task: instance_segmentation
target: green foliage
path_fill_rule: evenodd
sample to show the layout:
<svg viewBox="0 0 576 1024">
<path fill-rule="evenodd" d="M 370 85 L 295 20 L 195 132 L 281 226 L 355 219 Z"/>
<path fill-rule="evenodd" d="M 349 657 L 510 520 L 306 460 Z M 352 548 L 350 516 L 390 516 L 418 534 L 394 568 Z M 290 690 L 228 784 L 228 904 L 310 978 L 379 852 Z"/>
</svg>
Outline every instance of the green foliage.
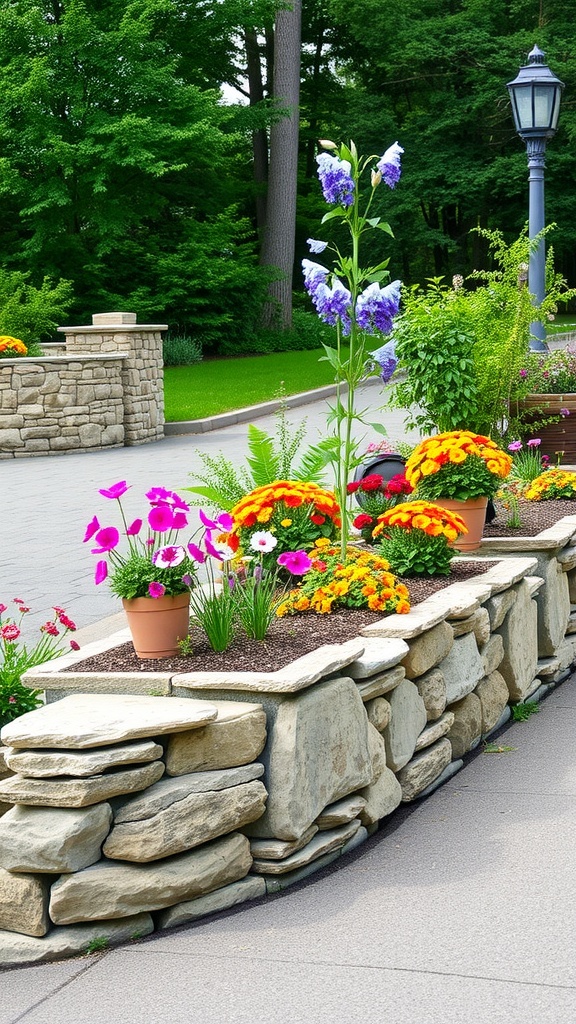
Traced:
<svg viewBox="0 0 576 1024">
<path fill-rule="evenodd" d="M 527 356 L 522 369 L 527 374 L 523 377 L 526 393 L 535 394 L 564 394 L 576 392 L 576 353 L 570 348 L 545 354 L 532 352 Z"/>
<path fill-rule="evenodd" d="M 202 361 L 202 348 L 200 343 L 196 340 L 187 335 L 177 334 L 172 334 L 170 331 L 163 340 L 163 358 L 164 366 L 185 366 L 194 365 Z"/>
<path fill-rule="evenodd" d="M 109 948 L 110 942 L 109 937 L 103 936 L 96 936 L 88 942 L 86 948 L 86 954 L 92 954 L 103 951 Z"/>
<path fill-rule="evenodd" d="M 41 691 L 31 689 L 21 684 L 18 678 L 13 678 L 7 682 L 4 677 L 4 672 L 0 668 L 0 728 L 20 716 L 42 705 Z M 26 658 L 23 658 L 18 669 L 20 676 L 31 666 Z"/>
<path fill-rule="evenodd" d="M 145 555 L 132 552 L 123 562 L 115 567 L 108 579 L 111 591 L 117 596 L 123 599 L 131 599 L 139 597 L 148 597 L 148 585 L 161 580 L 166 596 L 173 596 L 186 592 L 188 587 L 182 583 L 182 578 L 185 573 L 194 574 L 196 566 L 188 559 L 177 566 L 160 569 Z"/>
<path fill-rule="evenodd" d="M 38 289 L 29 282 L 29 274 L 17 271 L 8 271 L 0 267 L 0 334 L 8 334 L 21 339 L 28 348 L 28 355 L 38 354 L 33 344 L 43 340 L 50 340 L 57 326 L 62 326 L 73 299 L 71 282 L 62 280 L 54 283 L 46 276 Z"/>
<path fill-rule="evenodd" d="M 209 506 L 221 510 L 228 511 L 241 500 L 243 496 L 256 488 L 277 480 L 310 480 L 321 485 L 324 481 L 324 471 L 329 459 L 330 442 L 324 439 L 316 445 L 310 445 L 299 454 L 306 432 L 306 419 L 295 428 L 290 425 L 287 419 L 287 407 L 283 402 L 276 414 L 276 431 L 273 436 L 252 424 L 248 426 L 248 453 L 245 466 L 238 466 L 222 452 L 214 457 L 200 450 L 195 450 L 204 465 L 204 471 L 195 474 L 200 483 L 185 489 L 199 497 L 192 500 L 192 504 Z"/>
<path fill-rule="evenodd" d="M 540 707 L 537 702 L 529 701 L 516 704 L 511 706 L 512 717 L 513 721 L 518 722 L 525 721 L 534 714 L 540 712 Z"/>
<path fill-rule="evenodd" d="M 233 598 L 237 620 L 247 637 L 263 641 L 276 615 L 276 611 L 282 600 L 283 592 L 279 587 L 277 571 L 267 572 L 263 569 L 261 557 L 256 563 L 248 562 L 244 574 L 237 573 L 233 589 Z"/>
<path fill-rule="evenodd" d="M 464 501 L 476 498 L 485 497 L 492 498 L 501 484 L 501 479 L 489 470 L 484 459 L 477 455 L 469 454 L 463 463 L 447 463 L 436 473 L 421 477 L 418 483 L 415 497 L 433 501 L 438 498 L 446 498 Z"/>
<path fill-rule="evenodd" d="M 398 526 L 390 526 L 381 538 L 377 550 L 390 564 L 391 571 L 401 577 L 426 577 L 445 576 L 450 574 L 450 564 L 455 552 L 448 544 L 447 537 L 440 535 L 435 537 L 429 536 L 419 529 L 408 530 Z"/>
<path fill-rule="evenodd" d="M 391 407 L 411 410 L 406 421 L 409 428 L 418 427 L 423 435 L 436 430 L 440 432 L 456 429 L 468 429 L 478 418 L 478 399 L 474 368 L 473 346 L 476 339 L 471 330 L 466 298 L 460 290 L 449 289 L 441 284 L 441 279 L 432 279 L 424 290 L 416 286 L 403 292 L 403 312 L 395 321 L 394 332 L 399 368 L 406 376 L 395 385 L 390 403 Z"/>
<path fill-rule="evenodd" d="M 212 649 L 217 652 L 222 653 L 229 647 L 233 640 L 235 635 L 236 609 L 233 597 L 232 591 L 226 578 L 220 591 L 213 587 L 200 587 L 191 592 L 191 624 L 197 626 L 203 630 Z"/>
</svg>

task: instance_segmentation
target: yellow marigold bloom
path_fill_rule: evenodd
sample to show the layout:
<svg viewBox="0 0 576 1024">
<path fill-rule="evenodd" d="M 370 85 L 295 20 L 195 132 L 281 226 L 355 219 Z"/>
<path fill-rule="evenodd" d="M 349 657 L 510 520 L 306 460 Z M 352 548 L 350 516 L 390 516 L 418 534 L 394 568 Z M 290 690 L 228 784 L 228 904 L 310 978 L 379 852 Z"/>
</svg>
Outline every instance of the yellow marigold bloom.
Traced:
<svg viewBox="0 0 576 1024">
<path fill-rule="evenodd" d="M 363 587 L 361 591 L 362 595 L 367 597 L 373 595 L 377 593 L 377 588 L 374 582 L 367 582 Z"/>
<path fill-rule="evenodd" d="M 296 611 L 305 611 L 309 609 L 310 605 L 310 601 L 306 595 L 302 595 L 294 601 L 293 606 Z"/>
<path fill-rule="evenodd" d="M 396 587 L 396 595 L 402 598 L 406 600 L 409 596 L 409 592 L 407 587 L 403 584 L 398 584 Z"/>
<path fill-rule="evenodd" d="M 409 612 L 411 607 L 409 601 L 405 600 L 399 602 L 396 608 L 396 614 L 405 614 Z"/>
<path fill-rule="evenodd" d="M 378 611 L 385 610 L 385 602 L 386 598 L 382 597 L 378 597 L 377 595 L 373 595 L 368 597 L 368 608 L 373 611 Z"/>
<path fill-rule="evenodd" d="M 421 474 L 424 476 L 429 476 L 434 474 L 438 472 L 440 468 L 441 468 L 437 462 L 432 459 L 428 459 L 421 465 Z"/>
<path fill-rule="evenodd" d="M 320 549 L 324 549 L 330 546 L 331 542 L 328 538 L 322 537 L 315 540 L 315 546 Z"/>
<path fill-rule="evenodd" d="M 466 460 L 467 454 L 459 448 L 452 448 L 449 453 L 449 461 L 454 464 L 458 464 L 463 462 Z"/>
<path fill-rule="evenodd" d="M 412 526 L 417 529 L 425 531 L 427 527 L 431 524 L 431 520 L 428 515 L 420 514 L 415 514 L 412 520 Z"/>
<path fill-rule="evenodd" d="M 430 521 L 427 527 L 425 527 L 424 532 L 429 536 L 435 537 L 441 535 L 444 531 L 444 529 L 441 522 L 437 520 L 438 521 Z"/>
<path fill-rule="evenodd" d="M 281 521 L 280 525 L 285 528 L 286 528 L 292 525 L 292 519 L 290 519 L 286 518 Z"/>
<path fill-rule="evenodd" d="M 453 528 L 447 525 L 444 530 L 445 535 L 449 541 L 455 541 L 459 535 L 458 531 Z"/>
<path fill-rule="evenodd" d="M 276 610 L 276 616 L 281 617 L 285 616 L 289 612 L 290 608 L 289 603 L 285 601 L 278 606 Z"/>
<path fill-rule="evenodd" d="M 268 523 L 273 514 L 273 509 L 270 507 L 262 509 L 257 516 L 257 522 L 263 524 Z"/>
</svg>

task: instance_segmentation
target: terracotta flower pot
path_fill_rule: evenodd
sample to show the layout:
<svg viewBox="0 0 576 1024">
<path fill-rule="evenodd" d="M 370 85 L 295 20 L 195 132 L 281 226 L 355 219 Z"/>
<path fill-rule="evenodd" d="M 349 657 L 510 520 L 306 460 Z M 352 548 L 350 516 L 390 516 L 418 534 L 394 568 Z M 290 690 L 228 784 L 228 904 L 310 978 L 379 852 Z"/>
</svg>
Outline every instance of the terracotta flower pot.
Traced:
<svg viewBox="0 0 576 1024">
<path fill-rule="evenodd" d="M 454 499 L 436 498 L 433 503 L 443 508 L 457 513 L 464 521 L 468 529 L 468 533 L 462 535 L 449 545 L 463 552 L 469 552 L 480 547 L 485 523 L 488 498 L 484 497 L 461 501 Z"/>
<path fill-rule="evenodd" d="M 128 622 L 136 655 L 140 658 L 157 659 L 170 657 L 179 653 L 178 641 L 183 639 L 189 634 L 189 616 L 190 594 L 188 592 L 175 596 L 164 596 L 159 598 L 143 597 L 122 601 Z"/>
<path fill-rule="evenodd" d="M 531 394 L 518 402 L 518 411 L 525 414 L 524 421 L 528 426 L 551 415 L 560 417 L 558 421 L 543 427 L 535 428 L 542 441 L 540 452 L 548 456 L 552 464 L 557 463 L 558 453 L 562 452 L 560 462 L 565 465 L 576 465 L 576 392 L 562 395 L 547 393 L 545 394 Z M 562 416 L 561 410 L 568 410 L 569 416 Z M 535 408 L 539 411 L 531 413 Z"/>
</svg>

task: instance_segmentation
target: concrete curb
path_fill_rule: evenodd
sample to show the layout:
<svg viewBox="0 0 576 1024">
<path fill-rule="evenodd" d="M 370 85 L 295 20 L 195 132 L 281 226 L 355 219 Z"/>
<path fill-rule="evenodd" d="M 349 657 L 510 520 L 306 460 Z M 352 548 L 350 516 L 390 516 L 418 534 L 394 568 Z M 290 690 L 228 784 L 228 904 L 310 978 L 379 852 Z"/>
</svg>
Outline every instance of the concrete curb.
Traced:
<svg viewBox="0 0 576 1024">
<path fill-rule="evenodd" d="M 277 411 L 282 405 L 293 408 L 331 397 L 336 394 L 336 385 L 328 385 L 321 388 L 288 396 L 281 400 L 277 399 L 247 407 L 204 419 L 165 423 L 164 428 L 164 436 L 201 433 L 212 431 L 239 423 L 250 422 L 255 419 Z M 366 382 L 362 387 L 372 386 L 381 383 L 380 378 L 375 378 Z M 348 389 L 345 383 L 341 388 L 341 393 L 346 393 Z"/>
</svg>

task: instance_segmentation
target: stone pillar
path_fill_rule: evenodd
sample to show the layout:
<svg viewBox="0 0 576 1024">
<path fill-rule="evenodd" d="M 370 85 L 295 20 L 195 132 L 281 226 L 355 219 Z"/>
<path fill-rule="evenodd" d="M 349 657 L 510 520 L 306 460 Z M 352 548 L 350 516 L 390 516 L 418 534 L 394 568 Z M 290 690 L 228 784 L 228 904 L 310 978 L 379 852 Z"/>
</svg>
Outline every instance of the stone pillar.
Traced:
<svg viewBox="0 0 576 1024">
<path fill-rule="evenodd" d="M 162 332 L 167 330 L 167 325 L 157 324 L 137 324 L 136 314 L 127 312 L 111 312 L 92 315 L 92 325 L 57 328 L 65 337 L 67 353 L 77 355 L 121 352 L 126 355 L 122 377 L 124 392 L 124 416 L 125 444 L 129 446 L 144 443 L 162 438 L 164 434 L 164 407 L 162 341 Z"/>
</svg>

